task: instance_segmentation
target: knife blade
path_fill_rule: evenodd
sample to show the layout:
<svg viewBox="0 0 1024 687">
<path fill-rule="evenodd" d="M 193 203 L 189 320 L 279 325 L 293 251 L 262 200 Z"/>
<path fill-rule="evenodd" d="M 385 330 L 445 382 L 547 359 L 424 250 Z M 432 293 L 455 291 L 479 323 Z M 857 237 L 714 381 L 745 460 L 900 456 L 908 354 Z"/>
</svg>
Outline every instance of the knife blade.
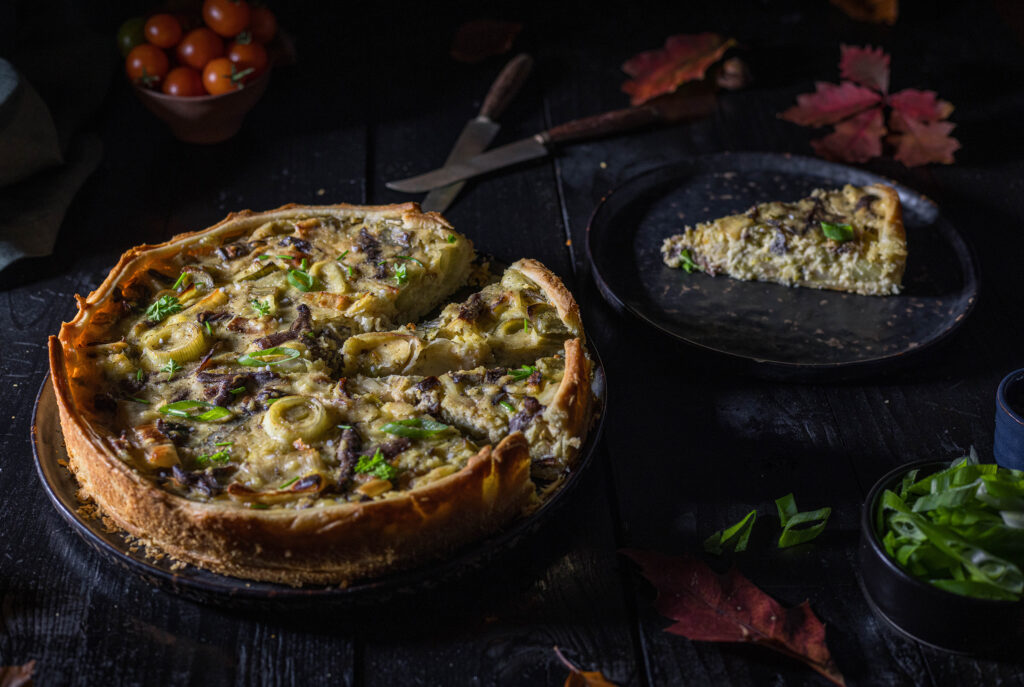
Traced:
<svg viewBox="0 0 1024 687">
<path fill-rule="evenodd" d="M 717 105 L 714 94 L 698 94 L 673 103 L 670 107 L 654 104 L 608 112 L 564 123 L 525 139 L 496 148 L 460 162 L 456 162 L 417 176 L 385 183 L 389 189 L 410 193 L 417 193 L 458 182 L 521 162 L 545 156 L 557 145 L 626 131 L 659 122 L 671 122 L 701 117 L 712 113 Z"/>
<path fill-rule="evenodd" d="M 471 158 L 487 148 L 501 127 L 495 121 L 514 98 L 525 82 L 532 68 L 533 59 L 525 53 L 515 57 L 503 68 L 487 93 L 478 115 L 466 124 L 446 160 L 445 165 L 454 164 Z M 466 183 L 461 181 L 438 188 L 433 188 L 421 203 L 421 208 L 426 211 L 442 212 L 447 209 Z"/>
</svg>

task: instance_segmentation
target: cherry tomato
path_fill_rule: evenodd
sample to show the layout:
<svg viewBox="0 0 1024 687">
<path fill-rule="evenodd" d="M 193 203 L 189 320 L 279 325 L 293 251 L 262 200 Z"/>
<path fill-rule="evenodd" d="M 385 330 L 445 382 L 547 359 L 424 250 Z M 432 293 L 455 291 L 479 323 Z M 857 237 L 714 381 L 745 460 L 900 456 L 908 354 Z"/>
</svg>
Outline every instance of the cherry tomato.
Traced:
<svg viewBox="0 0 1024 687">
<path fill-rule="evenodd" d="M 249 29 L 254 40 L 263 44 L 269 43 L 273 39 L 276 34 L 277 28 L 277 23 L 275 15 L 267 7 L 252 7 L 250 17 L 250 25 Z"/>
<path fill-rule="evenodd" d="M 235 65 L 226 57 L 221 57 L 210 61 L 203 70 L 203 83 L 207 92 L 212 95 L 227 93 L 244 88 L 243 80 L 247 74 L 239 71 Z"/>
<path fill-rule="evenodd" d="M 177 48 L 177 55 L 179 62 L 201 71 L 209 61 L 224 55 L 224 47 L 222 39 L 209 28 L 201 27 L 187 33 Z"/>
<path fill-rule="evenodd" d="M 146 39 L 152 44 L 162 48 L 169 48 L 175 45 L 181 40 L 182 34 L 181 25 L 175 17 L 169 14 L 155 14 L 147 21 L 144 28 Z"/>
<path fill-rule="evenodd" d="M 134 17 L 123 22 L 119 28 L 117 35 L 117 43 L 122 57 L 127 57 L 128 53 L 135 47 L 145 42 L 145 37 L 144 28 L 146 21 L 141 17 Z"/>
<path fill-rule="evenodd" d="M 165 94 L 182 97 L 194 97 L 207 95 L 203 82 L 202 74 L 198 70 L 185 66 L 180 66 L 171 70 L 164 79 L 162 90 Z"/>
<path fill-rule="evenodd" d="M 229 45 L 227 52 L 228 59 L 235 64 L 239 73 L 251 68 L 251 72 L 242 78 L 243 82 L 247 83 L 264 72 L 268 65 L 268 53 L 261 43 L 253 42 L 236 42 Z"/>
<path fill-rule="evenodd" d="M 244 0 L 204 0 L 202 13 L 205 23 L 218 34 L 224 37 L 234 37 L 246 29 L 250 21 L 250 9 L 248 3 Z"/>
<path fill-rule="evenodd" d="M 129 53 L 126 59 L 126 72 L 129 78 L 135 83 L 151 88 L 157 87 L 166 75 L 169 68 L 169 60 L 164 51 L 154 45 L 144 43 L 133 48 Z"/>
</svg>

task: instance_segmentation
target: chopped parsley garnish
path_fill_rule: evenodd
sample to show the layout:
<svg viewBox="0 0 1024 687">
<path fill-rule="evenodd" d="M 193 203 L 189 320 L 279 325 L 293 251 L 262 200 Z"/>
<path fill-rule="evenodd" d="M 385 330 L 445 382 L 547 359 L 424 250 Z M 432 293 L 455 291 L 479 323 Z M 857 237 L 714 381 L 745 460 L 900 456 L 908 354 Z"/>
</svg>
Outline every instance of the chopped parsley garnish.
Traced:
<svg viewBox="0 0 1024 687">
<path fill-rule="evenodd" d="M 699 267 L 693 259 L 691 251 L 689 249 L 685 249 L 680 252 L 678 266 L 686 272 L 689 273 L 693 273 L 697 269 L 699 272 Z"/>
<path fill-rule="evenodd" d="M 306 271 L 298 269 L 288 269 L 287 281 L 293 286 L 303 292 L 308 292 L 314 290 L 316 285 L 316 280 Z"/>
<path fill-rule="evenodd" d="M 182 369 L 182 366 L 174 360 L 170 359 L 165 365 L 161 367 L 161 371 L 168 373 L 168 377 L 167 380 L 169 381 L 173 378 L 176 373 Z"/>
<path fill-rule="evenodd" d="M 241 387 L 234 388 L 229 391 L 229 393 L 233 395 L 237 395 L 242 393 L 246 391 L 246 387 L 244 386 L 239 386 Z"/>
<path fill-rule="evenodd" d="M 418 259 L 410 256 L 402 255 L 397 255 L 396 258 L 397 259 L 414 262 L 418 264 L 425 269 L 425 265 Z"/>
<path fill-rule="evenodd" d="M 296 476 L 291 479 L 280 486 L 278 490 L 283 490 L 290 486 L 299 480 L 299 476 Z"/>
<path fill-rule="evenodd" d="M 178 290 L 180 286 L 181 286 L 185 283 L 189 276 L 186 272 L 182 272 L 179 277 L 175 283 L 172 287 L 172 290 Z"/>
<path fill-rule="evenodd" d="M 207 422 L 215 421 L 232 416 L 231 412 L 225 408 L 203 401 L 183 400 L 161 406 L 158 410 L 161 414 L 170 416 Z"/>
<path fill-rule="evenodd" d="M 830 223 L 822 221 L 820 223 L 822 232 L 826 238 L 839 242 L 843 242 L 851 240 L 855 237 L 853 227 L 849 224 Z"/>
<path fill-rule="evenodd" d="M 449 429 L 449 426 L 429 418 L 414 418 L 410 419 L 400 420 L 384 424 L 380 427 L 381 431 L 398 436 L 413 439 L 420 439 L 433 437 Z"/>
<path fill-rule="evenodd" d="M 250 301 L 250 305 L 261 317 L 269 314 L 271 307 L 269 303 L 265 303 L 255 299 Z"/>
<path fill-rule="evenodd" d="M 238 363 L 245 366 L 256 367 L 279 364 L 299 357 L 301 353 L 298 349 L 285 346 L 280 347 L 273 347 L 244 354 L 236 360 Z"/>
<path fill-rule="evenodd" d="M 537 371 L 537 367 L 528 365 L 524 365 L 517 369 L 511 370 L 508 373 L 517 381 L 525 379 L 529 377 Z"/>
<path fill-rule="evenodd" d="M 447 238 L 448 243 L 455 243 L 456 241 L 456 237 L 453 235 L 449 235 Z"/>
<path fill-rule="evenodd" d="M 394 276 L 396 281 L 399 285 L 404 285 L 408 280 L 407 266 L 404 262 L 395 266 L 394 272 Z"/>
<path fill-rule="evenodd" d="M 508 401 L 502 401 L 498 404 L 510 413 L 515 413 L 515 406 Z"/>
<path fill-rule="evenodd" d="M 215 453 L 196 456 L 196 462 L 202 465 L 208 465 L 212 463 L 227 463 L 230 459 L 230 454 L 226 449 Z"/>
<path fill-rule="evenodd" d="M 161 321 L 171 315 L 181 311 L 183 307 L 176 296 L 165 294 L 152 303 L 145 311 L 146 316 L 151 322 L 156 323 Z"/>
<path fill-rule="evenodd" d="M 354 469 L 355 472 L 361 474 L 370 474 L 380 479 L 391 480 L 398 474 L 399 470 L 393 466 L 386 462 L 380 448 L 378 448 L 372 457 L 368 456 L 360 456 Z"/>
</svg>

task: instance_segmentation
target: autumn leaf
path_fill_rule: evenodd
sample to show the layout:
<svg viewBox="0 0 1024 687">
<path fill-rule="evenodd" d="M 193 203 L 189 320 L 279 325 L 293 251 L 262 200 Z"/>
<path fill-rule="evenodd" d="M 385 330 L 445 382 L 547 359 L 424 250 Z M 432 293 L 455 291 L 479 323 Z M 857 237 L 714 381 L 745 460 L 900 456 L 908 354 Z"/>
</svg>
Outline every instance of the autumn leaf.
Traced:
<svg viewBox="0 0 1024 687">
<path fill-rule="evenodd" d="M 934 121 L 948 118 L 952 113 L 954 108 L 950 102 L 939 100 L 935 91 L 924 91 L 913 89 L 906 89 L 891 95 L 888 100 L 895 113 L 899 113 L 901 116 L 926 121 Z"/>
<path fill-rule="evenodd" d="M 675 622 L 665 631 L 699 641 L 750 642 L 763 646 L 801 661 L 837 685 L 845 685 L 844 679 L 834 662 L 825 642 L 825 628 L 806 602 L 789 609 L 783 607 L 734 569 L 720 576 L 698 559 L 691 557 L 670 557 L 655 552 L 636 550 L 622 551 L 641 566 L 644 575 L 658 591 L 655 609 Z"/>
<path fill-rule="evenodd" d="M 853 19 L 860 21 L 893 25 L 898 17 L 898 0 L 829 0 L 833 5 L 838 7 Z"/>
<path fill-rule="evenodd" d="M 457 61 L 468 63 L 478 63 L 489 57 L 505 53 L 511 49 L 516 38 L 523 28 L 522 24 L 513 22 L 499 21 L 488 19 L 480 19 L 463 23 L 456 31 L 450 50 L 450 56 Z"/>
<path fill-rule="evenodd" d="M 836 125 L 834 132 L 822 138 L 811 141 L 811 145 L 819 156 L 827 159 L 861 163 L 882 155 L 882 138 L 886 132 L 883 115 L 881 108 L 874 107 Z"/>
<path fill-rule="evenodd" d="M 780 115 L 781 118 L 803 126 L 819 126 L 836 123 L 882 101 L 882 95 L 848 81 L 845 81 L 838 85 L 822 82 L 816 83 L 816 93 L 797 96 L 797 105 L 788 109 Z"/>
<path fill-rule="evenodd" d="M 606 679 L 600 671 L 583 671 L 573 664 L 565 657 L 556 645 L 554 651 L 563 664 L 570 669 L 570 673 L 565 680 L 564 687 L 616 687 L 616 685 Z"/>
<path fill-rule="evenodd" d="M 890 73 L 890 57 L 879 48 L 863 47 L 841 45 L 841 54 L 839 66 L 841 77 L 884 93 L 888 93 Z"/>
<path fill-rule="evenodd" d="M 27 663 L 22 665 L 6 666 L 0 666 L 0 687 L 30 687 L 33 683 L 32 678 L 36 661 L 32 660 Z"/>
<path fill-rule="evenodd" d="M 953 153 L 961 147 L 957 140 L 949 136 L 955 125 L 947 121 L 923 122 L 912 119 L 903 119 L 901 126 L 904 133 L 891 135 L 889 142 L 896 146 L 895 159 L 910 167 L 932 162 L 940 162 L 946 164 L 953 164 Z"/>
<path fill-rule="evenodd" d="M 709 67 L 722 58 L 725 52 L 736 43 L 734 39 L 726 39 L 715 33 L 673 35 L 667 39 L 664 48 L 639 53 L 622 65 L 622 70 L 633 79 L 622 84 L 622 90 L 631 96 L 631 105 L 640 105 L 657 96 L 672 92 L 682 84 L 704 78 Z"/>
</svg>

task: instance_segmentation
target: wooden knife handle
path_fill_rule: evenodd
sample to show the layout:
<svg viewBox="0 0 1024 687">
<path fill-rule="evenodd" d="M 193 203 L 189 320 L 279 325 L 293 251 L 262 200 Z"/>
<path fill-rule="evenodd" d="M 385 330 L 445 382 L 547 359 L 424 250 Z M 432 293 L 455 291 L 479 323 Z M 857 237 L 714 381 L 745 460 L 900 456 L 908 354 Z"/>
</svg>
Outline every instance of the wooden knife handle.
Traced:
<svg viewBox="0 0 1024 687">
<path fill-rule="evenodd" d="M 709 115 L 715 110 L 716 102 L 713 96 L 698 95 L 694 97 L 689 97 L 673 103 L 658 103 L 608 112 L 568 122 L 554 127 L 539 135 L 540 140 L 546 144 L 555 144 L 602 136 L 642 127 L 657 122 L 671 122 Z"/>
<path fill-rule="evenodd" d="M 533 58 L 523 52 L 511 60 L 502 70 L 492 85 L 485 98 L 480 111 L 480 116 L 493 120 L 497 119 L 510 103 L 525 82 L 533 66 Z"/>
</svg>

